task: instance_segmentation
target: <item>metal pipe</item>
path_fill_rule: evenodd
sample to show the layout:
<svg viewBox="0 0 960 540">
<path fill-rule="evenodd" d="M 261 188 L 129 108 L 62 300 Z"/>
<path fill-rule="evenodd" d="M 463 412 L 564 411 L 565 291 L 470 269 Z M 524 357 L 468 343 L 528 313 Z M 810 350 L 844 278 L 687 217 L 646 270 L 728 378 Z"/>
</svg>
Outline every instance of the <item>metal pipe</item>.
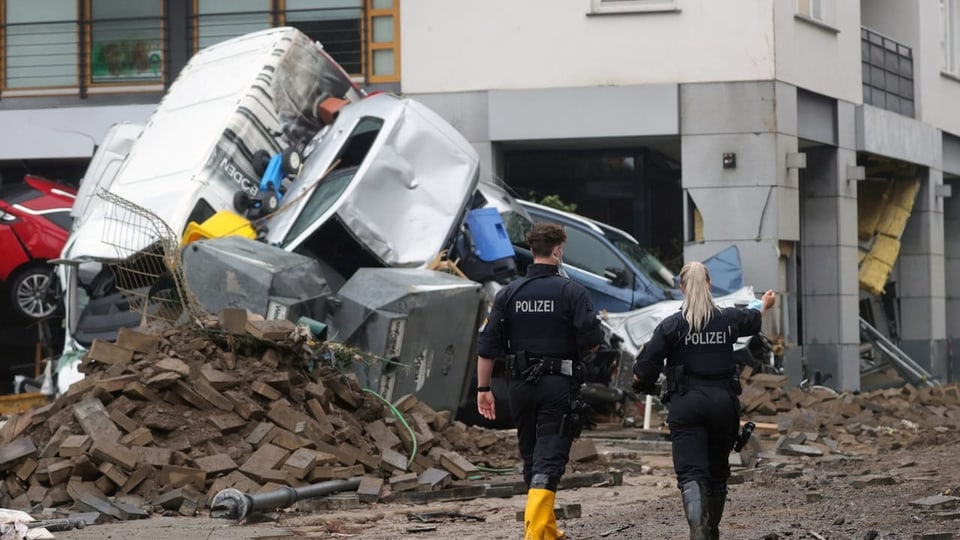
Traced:
<svg viewBox="0 0 960 540">
<path fill-rule="evenodd" d="M 268 510 L 289 506 L 300 500 L 325 496 L 342 491 L 355 491 L 360 486 L 360 476 L 349 479 L 328 481 L 296 488 L 284 486 L 270 492 L 253 494 L 244 493 L 234 488 L 230 488 L 222 490 L 216 494 L 211 504 L 211 517 L 221 519 L 233 519 L 238 521 L 243 519 L 253 512 Z"/>
</svg>

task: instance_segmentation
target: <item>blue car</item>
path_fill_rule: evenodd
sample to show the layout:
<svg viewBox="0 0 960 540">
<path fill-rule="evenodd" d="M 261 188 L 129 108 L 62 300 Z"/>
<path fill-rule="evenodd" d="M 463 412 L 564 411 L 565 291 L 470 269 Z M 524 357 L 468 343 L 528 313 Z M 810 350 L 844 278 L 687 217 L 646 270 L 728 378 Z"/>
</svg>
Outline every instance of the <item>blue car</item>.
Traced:
<svg viewBox="0 0 960 540">
<path fill-rule="evenodd" d="M 570 278 L 583 284 L 590 293 L 596 309 L 612 312 L 623 312 L 641 308 L 667 299 L 680 299 L 682 295 L 677 287 L 676 276 L 627 232 L 585 217 L 526 201 L 518 201 L 534 221 L 548 221 L 563 225 L 568 238 L 564 251 L 563 267 Z M 727 294 L 742 287 L 742 272 L 737 248 L 733 246 L 704 261 L 711 274 L 713 292 L 718 295 Z M 529 251 L 517 249 L 518 266 L 523 267 L 531 261 Z"/>
</svg>

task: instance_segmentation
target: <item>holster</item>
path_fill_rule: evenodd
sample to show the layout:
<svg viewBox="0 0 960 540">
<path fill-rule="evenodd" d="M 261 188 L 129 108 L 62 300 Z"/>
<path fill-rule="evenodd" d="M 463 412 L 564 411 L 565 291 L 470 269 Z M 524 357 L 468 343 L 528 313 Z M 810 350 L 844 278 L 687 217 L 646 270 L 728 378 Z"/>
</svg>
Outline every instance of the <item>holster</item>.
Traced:
<svg viewBox="0 0 960 540">
<path fill-rule="evenodd" d="M 739 375 L 735 373 L 732 377 L 731 382 L 731 388 L 736 395 L 741 395 L 743 390 Z"/>
<path fill-rule="evenodd" d="M 591 428 L 596 426 L 592 418 L 592 410 L 589 404 L 577 397 L 571 402 L 571 411 L 561 417 L 559 431 L 559 435 L 564 438 L 578 439 L 581 434 L 584 427 Z"/>
<path fill-rule="evenodd" d="M 665 372 L 666 378 L 666 384 L 664 390 L 664 394 L 661 398 L 661 403 L 667 403 L 673 394 L 685 395 L 687 388 L 687 382 L 684 373 L 683 365 L 678 365 L 667 369 Z"/>
<path fill-rule="evenodd" d="M 525 351 L 520 351 L 515 353 L 507 354 L 505 360 L 506 376 L 508 380 L 517 380 L 528 367 L 528 363 Z"/>
</svg>

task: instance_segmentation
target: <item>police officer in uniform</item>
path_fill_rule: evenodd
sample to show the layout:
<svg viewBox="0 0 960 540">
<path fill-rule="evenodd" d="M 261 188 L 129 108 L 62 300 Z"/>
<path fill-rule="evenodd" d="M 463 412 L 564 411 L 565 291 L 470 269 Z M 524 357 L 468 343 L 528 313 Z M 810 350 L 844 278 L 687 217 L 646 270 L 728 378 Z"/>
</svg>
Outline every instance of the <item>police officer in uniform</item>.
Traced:
<svg viewBox="0 0 960 540">
<path fill-rule="evenodd" d="M 552 540 L 565 537 L 557 528 L 554 510 L 556 490 L 568 459 L 572 441 L 579 434 L 585 412 L 579 408 L 579 393 L 583 370 L 582 362 L 584 355 L 596 349 L 603 341 L 603 334 L 587 291 L 583 286 L 560 275 L 559 271 L 566 234 L 560 224 L 536 223 L 526 236 L 534 258 L 525 278 L 511 282 L 498 293 L 478 342 L 478 411 L 487 419 L 496 420 L 495 400 L 489 386 L 495 358 L 506 356 L 510 382 L 509 399 L 511 412 L 516 425 L 525 482 L 529 488 L 525 514 L 525 540 Z"/>
<path fill-rule="evenodd" d="M 685 264 L 680 273 L 680 287 L 684 295 L 681 310 L 663 320 L 638 355 L 634 370 L 634 388 L 638 393 L 656 394 L 655 382 L 665 368 L 667 391 L 662 401 L 669 402 L 668 424 L 671 432 L 673 461 L 692 540 L 719 539 L 719 525 L 725 504 L 730 471 L 728 457 L 738 437 L 740 409 L 739 399 L 740 387 L 732 345 L 741 336 L 754 335 L 760 331 L 762 314 L 774 305 L 775 293 L 769 290 L 747 308 L 717 308 L 713 302 L 707 269 L 699 261 Z"/>
</svg>

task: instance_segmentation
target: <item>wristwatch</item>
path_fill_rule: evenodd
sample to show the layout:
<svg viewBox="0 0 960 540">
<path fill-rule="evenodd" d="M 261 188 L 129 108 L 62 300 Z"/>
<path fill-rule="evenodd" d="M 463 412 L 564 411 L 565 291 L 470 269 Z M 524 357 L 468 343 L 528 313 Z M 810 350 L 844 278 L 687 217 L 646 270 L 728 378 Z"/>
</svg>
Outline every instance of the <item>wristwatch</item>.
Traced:
<svg viewBox="0 0 960 540">
<path fill-rule="evenodd" d="M 483 387 L 478 387 L 477 390 L 478 393 L 486 392 L 490 392 L 491 390 L 492 389 L 488 386 L 481 386 Z"/>
</svg>

